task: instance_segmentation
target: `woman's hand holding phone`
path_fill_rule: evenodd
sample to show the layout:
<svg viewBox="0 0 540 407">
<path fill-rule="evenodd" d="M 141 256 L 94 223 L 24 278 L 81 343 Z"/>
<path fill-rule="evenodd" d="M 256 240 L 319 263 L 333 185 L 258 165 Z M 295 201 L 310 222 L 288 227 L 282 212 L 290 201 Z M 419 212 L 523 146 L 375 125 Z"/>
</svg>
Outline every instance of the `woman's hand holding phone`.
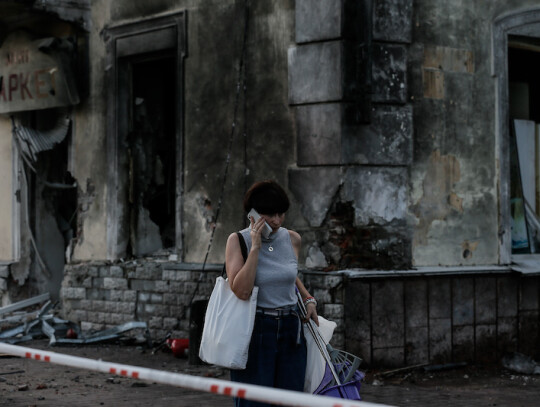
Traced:
<svg viewBox="0 0 540 407">
<path fill-rule="evenodd" d="M 264 218 L 259 218 L 256 222 L 253 216 L 251 216 L 250 219 L 251 229 L 250 227 L 250 232 L 252 243 L 252 249 L 260 249 L 261 247 L 261 237 L 264 226 L 264 222 L 265 224 Z"/>
<path fill-rule="evenodd" d="M 262 236 L 267 239 L 268 239 L 270 235 L 272 232 L 272 228 L 265 222 L 262 230 L 261 231 Z M 248 219 L 251 221 L 252 216 L 254 220 L 256 223 L 261 217 L 261 216 L 253 207 L 248 214 Z"/>
</svg>

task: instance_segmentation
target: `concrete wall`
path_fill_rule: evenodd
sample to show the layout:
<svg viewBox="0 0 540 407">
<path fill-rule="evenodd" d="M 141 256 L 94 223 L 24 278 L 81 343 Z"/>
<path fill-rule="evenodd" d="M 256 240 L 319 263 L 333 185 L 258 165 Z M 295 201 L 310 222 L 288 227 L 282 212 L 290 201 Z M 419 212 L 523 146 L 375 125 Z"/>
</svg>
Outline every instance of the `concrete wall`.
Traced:
<svg viewBox="0 0 540 407">
<path fill-rule="evenodd" d="M 494 125 L 495 127 L 495 84 L 490 72 L 491 21 L 502 11 L 501 7 L 511 10 L 513 5 L 507 2 L 486 3 L 470 2 L 457 7 L 449 2 L 432 8 L 426 3 L 414 8 L 413 43 L 410 48 L 410 99 L 414 101 L 415 142 L 414 147 L 415 160 L 411 168 L 411 211 L 416 219 L 413 244 L 414 265 L 497 264 L 498 257 L 497 224 L 497 199 Z"/>
<path fill-rule="evenodd" d="M 11 123 L 8 118 L 0 118 L 0 173 L 7 174 L 13 173 L 12 148 Z M 2 216 L 0 219 L 0 261 L 7 261 L 13 260 L 13 228 L 16 226 L 12 224 L 14 219 L 12 216 Z M 0 195 L 0 207 L 5 214 L 11 214 L 13 210 L 13 182 L 15 182 L 12 176 L 4 176 L 0 178 L 0 191 L 6 191 Z"/>
<path fill-rule="evenodd" d="M 107 251 L 106 246 L 107 205 L 106 201 L 107 193 L 106 175 L 108 158 L 106 152 L 106 115 L 107 107 L 105 90 L 107 86 L 104 76 L 106 71 L 105 55 L 106 50 L 100 34 L 104 27 L 110 20 L 109 2 L 104 0 L 93 1 L 90 11 L 90 23 L 88 27 L 88 37 L 81 39 L 82 46 L 81 50 L 83 60 L 88 64 L 88 94 L 81 102 L 74 111 L 74 139 L 70 169 L 79 186 L 78 197 L 80 204 L 80 209 L 78 214 L 79 234 L 73 254 L 73 260 L 83 259 L 88 260 L 105 259 Z"/>
<path fill-rule="evenodd" d="M 227 155 L 226 148 L 232 127 L 239 63 L 244 32 L 244 14 L 243 1 L 165 1 L 148 3 L 143 1 L 108 2 L 102 1 L 92 5 L 92 26 L 88 36 L 90 79 L 89 97 L 76 109 L 76 143 L 74 149 L 74 171 L 81 186 L 79 193 L 84 206 L 81 212 L 81 235 L 73 254 L 73 261 L 102 259 L 107 257 L 107 223 L 115 221 L 107 218 L 107 205 L 126 205 L 125 201 L 107 203 L 107 156 L 103 153 L 105 146 L 107 101 L 104 89 L 111 85 L 106 82 L 107 58 L 102 31 L 109 27 L 154 16 L 183 11 L 188 15 L 187 32 L 187 54 L 184 63 L 184 160 L 182 164 L 184 189 L 183 202 L 183 259 L 188 262 L 201 262 L 205 254 L 211 230 L 211 219 L 217 208 Z M 246 109 L 244 113 L 244 93 L 240 94 L 232 156 L 218 228 L 209 261 L 222 260 L 224 242 L 231 231 L 243 227 L 245 218 L 241 208 L 241 200 L 245 186 L 260 178 L 276 178 L 286 185 L 286 168 L 294 162 L 294 125 L 287 103 L 287 49 L 292 39 L 294 12 L 294 1 L 278 2 L 254 2 L 250 9 L 249 35 L 246 53 Z M 247 124 L 247 135 L 243 136 L 245 114 L 251 118 Z M 244 160 L 244 143 L 246 143 L 247 161 Z"/>
<path fill-rule="evenodd" d="M 198 3 L 196 8 L 188 10 L 188 55 L 185 61 L 186 72 L 185 105 L 185 177 L 184 214 L 185 262 L 201 262 L 205 255 L 211 231 L 208 219 L 216 213 L 222 185 L 228 144 L 234 118 L 235 98 L 244 29 L 244 13 L 243 2 L 221 2 L 219 7 Z M 245 92 L 241 89 L 230 165 L 214 242 L 208 261 L 223 261 L 225 239 L 232 232 L 244 227 L 246 219 L 241 204 L 246 186 L 261 178 L 274 178 L 286 185 L 287 168 L 295 162 L 294 125 L 287 101 L 287 49 L 293 38 L 294 1 L 287 0 L 278 2 L 250 2 L 247 41 L 245 55 Z"/>
</svg>

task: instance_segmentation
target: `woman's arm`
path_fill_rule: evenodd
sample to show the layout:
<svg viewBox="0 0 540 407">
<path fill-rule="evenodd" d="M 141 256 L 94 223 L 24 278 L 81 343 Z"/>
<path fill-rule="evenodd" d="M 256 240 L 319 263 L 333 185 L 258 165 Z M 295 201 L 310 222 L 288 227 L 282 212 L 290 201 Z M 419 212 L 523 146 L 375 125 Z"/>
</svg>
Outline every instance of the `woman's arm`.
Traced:
<svg viewBox="0 0 540 407">
<path fill-rule="evenodd" d="M 303 284 L 297 276 L 296 281 L 296 285 L 298 289 L 306 308 L 306 320 L 312 319 L 318 326 L 319 324 L 318 317 L 316 309 L 316 301 L 309 301 L 306 305 L 306 300 L 309 298 L 313 298 Z M 289 230 L 291 238 L 292 245 L 298 260 L 301 246 L 301 236 L 297 232 Z"/>
<path fill-rule="evenodd" d="M 261 232 L 264 221 L 262 217 L 258 222 L 251 222 L 251 234 L 252 242 L 251 249 L 246 260 L 244 261 L 241 251 L 239 239 L 236 233 L 231 234 L 227 241 L 225 255 L 226 269 L 230 287 L 237 297 L 243 300 L 249 300 L 255 281 L 259 253 L 261 245 Z"/>
<path fill-rule="evenodd" d="M 296 281 L 296 285 L 299 291 L 305 306 L 306 310 L 306 321 L 311 318 L 317 325 L 319 325 L 318 316 L 316 309 L 317 304 L 314 298 L 310 294 L 301 281 L 297 276 Z M 312 301 L 305 302 L 309 299 L 314 299 Z"/>
</svg>

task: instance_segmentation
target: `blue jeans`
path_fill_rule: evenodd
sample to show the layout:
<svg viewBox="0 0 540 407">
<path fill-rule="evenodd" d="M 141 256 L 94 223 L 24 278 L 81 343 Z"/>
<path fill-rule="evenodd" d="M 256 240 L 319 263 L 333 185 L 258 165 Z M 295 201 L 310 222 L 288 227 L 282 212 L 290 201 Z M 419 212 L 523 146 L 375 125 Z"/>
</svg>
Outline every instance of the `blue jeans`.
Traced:
<svg viewBox="0 0 540 407">
<path fill-rule="evenodd" d="M 297 315 L 289 315 L 278 318 L 266 315 L 256 314 L 254 328 L 250 345 L 247 365 L 245 370 L 231 370 L 231 377 L 232 381 L 290 390 L 303 391 L 307 356 L 306 344 L 302 329 L 302 325 Z M 263 407 L 272 405 L 243 399 L 235 398 L 235 407 Z"/>
</svg>

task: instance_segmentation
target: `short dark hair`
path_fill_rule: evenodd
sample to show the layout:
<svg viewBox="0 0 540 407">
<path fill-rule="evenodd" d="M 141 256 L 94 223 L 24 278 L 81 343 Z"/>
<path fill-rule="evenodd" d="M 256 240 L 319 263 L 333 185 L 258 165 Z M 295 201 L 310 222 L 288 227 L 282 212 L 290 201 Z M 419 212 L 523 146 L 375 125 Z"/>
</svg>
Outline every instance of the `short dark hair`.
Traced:
<svg viewBox="0 0 540 407">
<path fill-rule="evenodd" d="M 258 212 L 262 214 L 268 214 L 285 213 L 289 208 L 290 202 L 286 192 L 278 183 L 272 180 L 266 180 L 257 182 L 251 186 L 245 194 L 243 202 L 244 209 L 247 213 L 253 208 Z"/>
</svg>

